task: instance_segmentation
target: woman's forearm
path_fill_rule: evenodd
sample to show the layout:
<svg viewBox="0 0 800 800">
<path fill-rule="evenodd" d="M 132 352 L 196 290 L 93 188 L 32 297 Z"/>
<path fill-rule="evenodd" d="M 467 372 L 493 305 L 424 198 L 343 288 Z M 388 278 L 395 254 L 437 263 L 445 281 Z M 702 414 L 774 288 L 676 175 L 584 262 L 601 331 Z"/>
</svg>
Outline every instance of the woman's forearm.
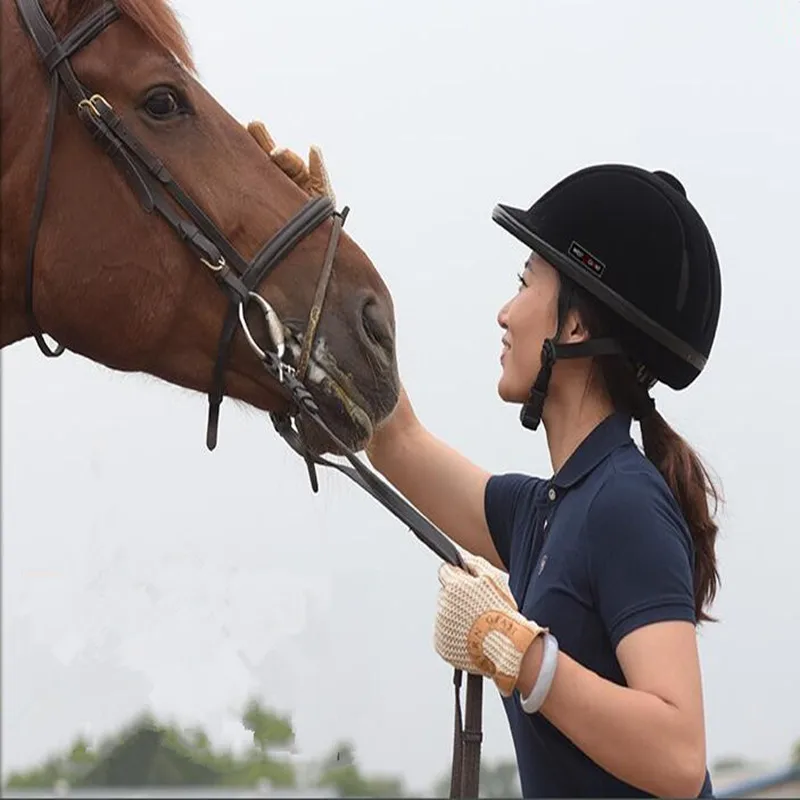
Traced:
<svg viewBox="0 0 800 800">
<path fill-rule="evenodd" d="M 395 413 L 373 437 L 367 447 L 367 454 L 373 466 L 405 497 L 457 544 L 468 551 L 482 556 L 498 567 L 503 566 L 494 546 L 487 527 L 484 510 L 484 495 L 489 473 L 429 432 L 416 417 L 404 391 Z"/>
<path fill-rule="evenodd" d="M 704 748 L 691 739 L 680 710 L 655 695 L 618 685 L 601 677 L 560 651 L 555 675 L 548 697 L 539 712 L 590 758 L 619 779 L 660 797 L 696 797 L 702 788 L 706 768 Z M 523 659 L 518 687 L 521 694 L 526 697 L 538 676 L 542 646 L 539 637 Z"/>
</svg>

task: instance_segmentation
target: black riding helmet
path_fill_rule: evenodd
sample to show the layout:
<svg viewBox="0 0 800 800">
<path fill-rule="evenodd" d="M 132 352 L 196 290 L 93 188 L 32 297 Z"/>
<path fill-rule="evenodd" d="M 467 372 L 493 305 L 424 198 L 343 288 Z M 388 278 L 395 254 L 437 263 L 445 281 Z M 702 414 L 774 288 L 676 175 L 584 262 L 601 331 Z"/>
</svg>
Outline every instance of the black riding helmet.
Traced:
<svg viewBox="0 0 800 800">
<path fill-rule="evenodd" d="M 494 210 L 491 218 L 612 312 L 614 323 L 613 338 L 595 339 L 581 344 L 559 345 L 552 338 L 544 341 L 542 367 L 521 417 L 524 426 L 538 428 L 553 362 L 557 359 L 624 352 L 635 364 L 643 383 L 650 385 L 657 380 L 678 391 L 695 381 L 707 362 L 717 329 L 721 300 L 720 269 L 711 235 L 677 179 L 664 171 L 651 172 L 633 166 L 610 164 L 584 168 L 559 182 L 526 210 L 499 204 Z M 559 318 L 566 311 L 559 303 Z"/>
</svg>

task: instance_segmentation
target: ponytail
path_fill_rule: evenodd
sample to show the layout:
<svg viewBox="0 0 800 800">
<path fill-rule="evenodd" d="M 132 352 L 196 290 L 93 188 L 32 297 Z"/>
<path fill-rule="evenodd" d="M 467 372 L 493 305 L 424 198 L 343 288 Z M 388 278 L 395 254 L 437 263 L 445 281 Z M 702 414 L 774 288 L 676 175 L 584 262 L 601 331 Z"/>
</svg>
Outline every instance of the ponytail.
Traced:
<svg viewBox="0 0 800 800">
<path fill-rule="evenodd" d="M 616 409 L 640 421 L 644 454 L 656 466 L 676 500 L 687 524 L 694 546 L 695 553 L 693 582 L 696 619 L 698 623 L 716 620 L 706 612 L 716 595 L 719 579 L 715 549 L 718 526 L 714 520 L 721 496 L 709 473 L 696 452 L 665 420 L 656 409 L 649 395 L 646 373 L 625 356 L 612 355 L 595 357 L 595 367 L 599 370 L 602 383 Z M 610 328 L 603 309 L 579 288 L 571 287 L 571 306 L 577 310 L 592 336 L 597 338 L 608 335 Z M 562 291 L 568 288 L 562 282 Z"/>
<path fill-rule="evenodd" d="M 695 451 L 664 419 L 654 408 L 650 413 L 640 421 L 643 447 L 646 456 L 658 469 L 675 497 L 687 523 L 695 548 L 694 582 L 695 598 L 695 612 L 698 622 L 717 621 L 704 611 L 712 602 L 718 589 L 719 581 L 715 550 L 715 545 L 718 527 L 714 520 L 719 503 L 719 493 L 708 471 Z M 713 505 L 713 510 L 709 509 L 709 499 Z"/>
</svg>

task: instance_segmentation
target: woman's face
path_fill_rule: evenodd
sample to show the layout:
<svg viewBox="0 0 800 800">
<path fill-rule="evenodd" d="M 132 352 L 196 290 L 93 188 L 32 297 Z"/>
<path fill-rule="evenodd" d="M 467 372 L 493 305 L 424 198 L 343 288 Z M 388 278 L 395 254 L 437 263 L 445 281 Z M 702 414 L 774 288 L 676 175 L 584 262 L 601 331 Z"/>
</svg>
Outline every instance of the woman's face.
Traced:
<svg viewBox="0 0 800 800">
<path fill-rule="evenodd" d="M 526 262 L 517 294 L 502 307 L 497 317 L 498 323 L 503 330 L 501 360 L 502 372 L 498 385 L 498 393 L 504 401 L 514 403 L 526 402 L 541 365 L 541 351 L 544 340 L 555 335 L 557 327 L 557 303 L 560 284 L 557 271 L 535 253 Z"/>
</svg>

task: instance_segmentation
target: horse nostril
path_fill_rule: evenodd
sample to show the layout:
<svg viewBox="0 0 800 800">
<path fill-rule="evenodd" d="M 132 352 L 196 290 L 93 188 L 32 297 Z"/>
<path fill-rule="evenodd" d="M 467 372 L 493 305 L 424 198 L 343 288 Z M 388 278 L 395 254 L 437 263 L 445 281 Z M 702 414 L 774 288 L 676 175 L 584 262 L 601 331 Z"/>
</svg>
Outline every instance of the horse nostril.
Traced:
<svg viewBox="0 0 800 800">
<path fill-rule="evenodd" d="M 361 316 L 362 328 L 368 342 L 385 352 L 389 356 L 393 354 L 394 336 L 390 318 L 382 308 L 381 304 L 373 297 L 367 297 L 362 306 Z"/>
</svg>

